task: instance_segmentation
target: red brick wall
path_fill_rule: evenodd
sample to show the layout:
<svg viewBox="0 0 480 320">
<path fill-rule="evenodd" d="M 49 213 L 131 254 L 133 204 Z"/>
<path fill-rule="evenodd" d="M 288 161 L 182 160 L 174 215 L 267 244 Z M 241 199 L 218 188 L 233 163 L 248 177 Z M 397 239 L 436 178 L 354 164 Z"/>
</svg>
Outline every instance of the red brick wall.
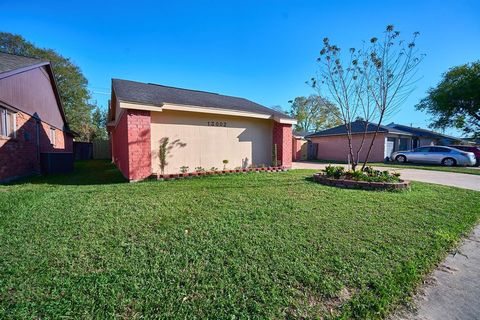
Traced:
<svg viewBox="0 0 480 320">
<path fill-rule="evenodd" d="M 302 150 L 302 146 L 305 142 L 305 141 L 301 139 L 293 138 L 292 141 L 292 161 L 302 160 L 301 157 Z"/>
<path fill-rule="evenodd" d="M 4 181 L 31 174 L 36 173 L 40 171 L 40 164 L 38 152 L 72 152 L 73 148 L 73 139 L 71 135 L 68 135 L 56 127 L 56 143 L 53 147 L 50 142 L 50 125 L 46 123 L 42 122 L 39 136 L 40 150 L 37 147 L 36 119 L 22 112 L 16 112 L 16 127 L 17 129 L 15 138 L 8 138 L 0 137 L 0 181 Z"/>
<path fill-rule="evenodd" d="M 274 122 L 273 131 L 273 144 L 277 146 L 277 160 L 280 161 L 281 165 L 285 167 L 292 167 L 292 124 L 282 124 L 278 122 Z"/>
<path fill-rule="evenodd" d="M 120 118 L 118 122 L 116 127 L 112 129 L 110 134 L 112 153 L 112 160 L 117 167 L 128 180 L 129 174 L 128 149 L 128 137 L 127 116 L 127 112 L 124 112 Z"/>
<path fill-rule="evenodd" d="M 318 143 L 318 148 L 317 159 L 324 160 L 340 161 L 344 162 L 348 161 L 348 140 L 346 135 L 315 137 L 311 138 L 312 143 Z M 370 154 L 369 161 L 374 162 L 382 162 L 384 158 L 385 134 L 378 133 Z M 360 154 L 360 161 L 364 161 L 370 143 L 373 136 L 373 134 L 367 134 L 364 145 Z M 362 134 L 353 134 L 352 144 L 355 152 L 361 144 Z"/>
<path fill-rule="evenodd" d="M 129 165 L 129 180 L 141 180 L 147 178 L 152 174 L 151 163 L 151 142 L 150 125 L 151 119 L 149 111 L 132 110 L 128 110 L 128 131 Z"/>
<path fill-rule="evenodd" d="M 151 158 L 150 111 L 126 110 L 122 115 L 116 127 L 111 130 L 112 155 L 113 161 L 125 177 L 129 180 L 141 180 L 147 178 L 152 174 L 151 167 Z"/>
</svg>

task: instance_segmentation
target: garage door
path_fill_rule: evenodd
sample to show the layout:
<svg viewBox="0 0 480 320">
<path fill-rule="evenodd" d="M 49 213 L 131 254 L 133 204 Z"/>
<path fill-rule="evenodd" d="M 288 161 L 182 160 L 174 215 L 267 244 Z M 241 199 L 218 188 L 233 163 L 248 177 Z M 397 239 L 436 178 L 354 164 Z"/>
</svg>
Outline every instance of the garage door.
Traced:
<svg viewBox="0 0 480 320">
<path fill-rule="evenodd" d="M 387 138 L 385 150 L 385 157 L 391 157 L 391 155 L 394 151 L 395 145 L 395 138 Z"/>
</svg>

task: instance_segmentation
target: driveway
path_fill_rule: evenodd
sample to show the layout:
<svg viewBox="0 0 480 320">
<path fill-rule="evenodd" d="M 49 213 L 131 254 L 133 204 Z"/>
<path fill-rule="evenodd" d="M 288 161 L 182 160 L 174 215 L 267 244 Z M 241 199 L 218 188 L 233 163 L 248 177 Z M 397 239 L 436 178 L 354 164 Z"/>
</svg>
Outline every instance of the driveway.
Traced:
<svg viewBox="0 0 480 320">
<path fill-rule="evenodd" d="M 401 173 L 401 178 L 407 180 L 418 181 L 437 184 L 456 187 L 460 188 L 480 191 L 480 175 L 476 175 L 459 173 L 427 170 L 403 168 L 374 167 L 375 169 L 382 170 L 392 170 Z M 313 162 L 293 162 L 292 169 L 324 169 L 328 164 Z M 334 164 L 332 165 L 347 166 L 344 164 Z"/>
</svg>

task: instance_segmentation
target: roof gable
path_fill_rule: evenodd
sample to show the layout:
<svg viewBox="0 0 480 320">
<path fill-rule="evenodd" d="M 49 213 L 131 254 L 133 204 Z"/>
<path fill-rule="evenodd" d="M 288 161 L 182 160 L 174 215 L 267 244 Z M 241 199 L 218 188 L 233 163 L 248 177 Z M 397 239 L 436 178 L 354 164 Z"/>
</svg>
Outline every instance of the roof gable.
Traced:
<svg viewBox="0 0 480 320">
<path fill-rule="evenodd" d="M 51 65 L 48 61 L 16 55 L 0 52 L 0 80 L 24 73 L 36 69 L 44 69 L 43 73 L 46 71 L 57 106 L 64 125 L 65 130 L 69 131 L 68 125 L 63 107 L 56 83 Z M 18 105 L 14 105 L 13 108 L 22 108 Z"/>
</svg>

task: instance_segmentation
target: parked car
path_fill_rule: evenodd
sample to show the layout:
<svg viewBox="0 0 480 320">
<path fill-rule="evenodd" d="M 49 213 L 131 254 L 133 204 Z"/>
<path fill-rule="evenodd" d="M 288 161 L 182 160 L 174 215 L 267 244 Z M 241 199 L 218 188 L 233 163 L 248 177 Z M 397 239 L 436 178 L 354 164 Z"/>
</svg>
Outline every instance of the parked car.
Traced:
<svg viewBox="0 0 480 320">
<path fill-rule="evenodd" d="M 471 152 L 465 152 L 454 148 L 442 146 L 424 146 L 408 151 L 398 151 L 392 153 L 391 159 L 401 163 L 410 162 L 415 163 L 438 164 L 446 166 L 473 166 L 476 161 L 475 155 Z"/>
<path fill-rule="evenodd" d="M 480 166 L 480 148 L 475 146 L 456 145 L 452 145 L 448 147 L 450 147 L 461 150 L 467 152 L 473 152 L 476 158 L 476 166 Z"/>
</svg>

